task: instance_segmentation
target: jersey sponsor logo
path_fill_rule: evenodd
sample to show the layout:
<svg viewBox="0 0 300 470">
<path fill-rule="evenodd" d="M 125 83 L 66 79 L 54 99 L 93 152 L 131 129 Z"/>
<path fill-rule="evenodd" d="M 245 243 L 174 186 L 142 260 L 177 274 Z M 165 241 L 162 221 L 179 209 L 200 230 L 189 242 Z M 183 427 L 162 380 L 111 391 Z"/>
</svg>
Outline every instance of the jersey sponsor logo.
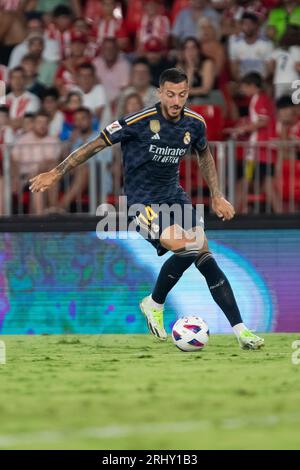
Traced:
<svg viewBox="0 0 300 470">
<path fill-rule="evenodd" d="M 191 140 L 191 136 L 190 132 L 186 131 L 188 132 L 185 132 L 183 140 L 184 144 L 188 145 L 189 143 L 190 145 Z"/>
<path fill-rule="evenodd" d="M 158 134 L 160 131 L 160 124 L 159 120 L 150 120 L 150 129 L 154 134 Z"/>
<path fill-rule="evenodd" d="M 178 164 L 180 157 L 182 157 L 186 154 L 188 149 L 186 148 L 180 148 L 164 147 L 160 147 L 154 144 L 150 144 L 149 151 L 152 155 L 153 153 L 152 161 L 155 161 L 160 163 L 177 164 Z"/>
<path fill-rule="evenodd" d="M 153 140 L 159 140 L 160 138 L 159 134 L 158 133 L 154 134 L 151 138 Z"/>
<path fill-rule="evenodd" d="M 118 122 L 120 121 L 114 121 L 113 123 L 108 126 L 107 127 L 107 131 L 111 134 L 113 134 L 121 129 L 122 129 L 122 127 L 120 123 Z"/>
</svg>

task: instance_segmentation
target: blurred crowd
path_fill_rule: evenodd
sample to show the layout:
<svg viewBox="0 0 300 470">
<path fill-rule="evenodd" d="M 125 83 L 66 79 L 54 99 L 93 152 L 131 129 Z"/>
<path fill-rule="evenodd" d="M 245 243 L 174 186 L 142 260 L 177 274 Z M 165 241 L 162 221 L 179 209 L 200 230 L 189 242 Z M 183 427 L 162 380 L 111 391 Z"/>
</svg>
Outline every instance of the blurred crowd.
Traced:
<svg viewBox="0 0 300 470">
<path fill-rule="evenodd" d="M 208 129 L 208 136 L 212 141 L 229 139 L 256 142 L 297 140 L 300 136 L 300 58 L 300 0 L 39 0 L 0 0 L 0 80 L 6 84 L 5 96 L 0 97 L 0 162 L 3 158 L 3 143 L 11 147 L 12 190 L 18 191 L 26 186 L 27 178 L 52 166 L 64 156 L 65 149 L 74 149 L 96 136 L 99 130 L 113 120 L 157 102 L 158 77 L 164 69 L 175 66 L 185 70 L 189 78 L 190 92 L 189 105 L 209 119 L 213 114 L 216 119 Z M 274 212 L 280 211 L 275 189 L 276 155 L 265 151 L 261 146 L 256 154 L 259 164 L 261 190 L 267 194 Z M 122 184 L 120 170 L 120 149 L 115 148 L 108 164 L 112 176 L 110 192 Z M 59 207 L 64 210 L 72 201 L 79 186 L 84 191 L 88 181 L 87 175 L 81 175 L 80 183 L 74 176 L 69 192 L 59 199 Z M 239 210 L 243 212 L 247 203 L 243 198 L 246 175 L 244 163 L 237 167 L 237 189 Z M 3 180 L 0 173 L 0 215 L 3 211 L 2 191 Z M 38 214 L 43 209 L 37 200 L 32 210 Z M 245 160 L 245 152 L 238 152 L 237 159 Z M 246 159 L 251 163 L 251 152 L 247 151 Z"/>
</svg>

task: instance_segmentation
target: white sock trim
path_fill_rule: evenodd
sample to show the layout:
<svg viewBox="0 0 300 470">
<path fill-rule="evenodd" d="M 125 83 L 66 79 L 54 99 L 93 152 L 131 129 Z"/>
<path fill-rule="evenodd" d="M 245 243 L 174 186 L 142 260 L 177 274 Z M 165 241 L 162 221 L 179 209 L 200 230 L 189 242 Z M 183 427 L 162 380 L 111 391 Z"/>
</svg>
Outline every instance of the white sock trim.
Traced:
<svg viewBox="0 0 300 470">
<path fill-rule="evenodd" d="M 244 323 L 241 323 L 237 324 L 232 327 L 234 332 L 235 333 L 237 337 L 242 333 L 240 332 L 247 330 L 246 325 L 245 327 Z"/>
<path fill-rule="evenodd" d="M 160 304 L 156 302 L 152 299 L 152 295 L 150 295 L 149 298 L 149 303 L 151 307 L 159 310 L 162 310 L 164 306 L 164 304 Z"/>
</svg>

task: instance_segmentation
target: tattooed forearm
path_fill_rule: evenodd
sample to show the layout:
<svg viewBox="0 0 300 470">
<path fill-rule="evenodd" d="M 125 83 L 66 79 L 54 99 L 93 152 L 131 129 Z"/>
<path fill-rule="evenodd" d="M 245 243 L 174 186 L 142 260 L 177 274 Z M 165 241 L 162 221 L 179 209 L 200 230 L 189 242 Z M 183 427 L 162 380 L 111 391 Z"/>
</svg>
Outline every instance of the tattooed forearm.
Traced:
<svg viewBox="0 0 300 470">
<path fill-rule="evenodd" d="M 198 161 L 199 166 L 202 174 L 209 187 L 210 191 L 211 197 L 222 197 L 222 194 L 219 188 L 218 178 L 214 160 L 208 146 L 203 152 L 197 153 Z"/>
<path fill-rule="evenodd" d="M 79 165 L 83 163 L 91 157 L 106 147 L 104 140 L 98 137 L 92 141 L 87 143 L 83 145 L 73 152 L 62 162 L 55 168 L 59 173 L 61 175 L 63 175 L 72 169 Z"/>
</svg>

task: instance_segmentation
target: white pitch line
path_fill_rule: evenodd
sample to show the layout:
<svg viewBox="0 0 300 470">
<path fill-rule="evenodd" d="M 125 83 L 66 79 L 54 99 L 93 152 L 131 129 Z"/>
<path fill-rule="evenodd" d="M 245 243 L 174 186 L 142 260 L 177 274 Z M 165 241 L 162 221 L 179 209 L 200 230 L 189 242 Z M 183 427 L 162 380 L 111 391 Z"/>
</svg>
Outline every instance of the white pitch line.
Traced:
<svg viewBox="0 0 300 470">
<path fill-rule="evenodd" d="M 15 435 L 0 435 L 0 448 L 5 448 L 14 446 L 30 444 L 43 443 L 48 444 L 54 442 L 58 442 L 64 439 L 72 440 L 85 438 L 94 439 L 114 439 L 136 435 L 138 436 L 161 432 L 166 433 L 180 433 L 198 430 L 216 429 L 229 429 L 227 430 L 241 429 L 247 427 L 248 430 L 255 426 L 270 427 L 282 424 L 300 423 L 300 413 L 287 413 L 289 414 L 259 416 L 235 418 L 227 418 L 220 421 L 216 420 L 214 421 L 206 420 L 166 423 L 147 423 L 128 425 L 115 425 L 104 427 L 94 427 L 76 430 L 67 430 L 45 431 L 30 433 L 22 433 Z"/>
</svg>

